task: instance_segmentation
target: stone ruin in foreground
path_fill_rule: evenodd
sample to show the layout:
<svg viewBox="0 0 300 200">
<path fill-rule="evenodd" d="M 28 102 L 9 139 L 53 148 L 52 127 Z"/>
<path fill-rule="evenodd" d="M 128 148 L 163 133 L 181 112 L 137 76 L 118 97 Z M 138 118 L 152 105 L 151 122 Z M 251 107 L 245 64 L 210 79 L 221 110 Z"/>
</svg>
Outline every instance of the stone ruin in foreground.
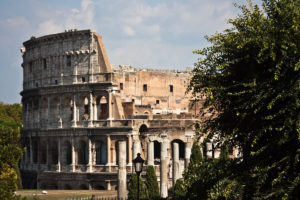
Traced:
<svg viewBox="0 0 300 200">
<path fill-rule="evenodd" d="M 31 39 L 25 42 L 21 50 L 23 57 L 23 88 L 22 94 L 23 114 L 22 143 L 26 150 L 20 165 L 24 188 L 57 189 L 77 189 L 116 190 L 118 183 L 118 173 L 119 155 L 126 160 L 127 182 L 133 170 L 132 161 L 139 152 L 146 161 L 145 165 L 154 165 L 161 188 L 161 196 L 165 197 L 167 193 L 167 188 L 172 186 L 175 180 L 181 177 L 184 169 L 189 162 L 193 140 L 195 134 L 194 123 L 201 123 L 201 119 L 209 115 L 205 113 L 196 113 L 202 103 L 193 105 L 189 94 L 185 94 L 191 73 L 187 71 L 139 69 L 128 66 L 112 67 L 109 62 L 101 36 L 92 30 L 68 30 L 63 33 L 53 34 Z M 211 157 L 218 157 L 219 150 L 213 148 L 213 143 L 207 143 L 206 156 Z M 125 141 L 125 147 L 119 148 L 119 141 Z M 231 156 L 236 156 L 237 152 L 235 148 Z"/>
</svg>

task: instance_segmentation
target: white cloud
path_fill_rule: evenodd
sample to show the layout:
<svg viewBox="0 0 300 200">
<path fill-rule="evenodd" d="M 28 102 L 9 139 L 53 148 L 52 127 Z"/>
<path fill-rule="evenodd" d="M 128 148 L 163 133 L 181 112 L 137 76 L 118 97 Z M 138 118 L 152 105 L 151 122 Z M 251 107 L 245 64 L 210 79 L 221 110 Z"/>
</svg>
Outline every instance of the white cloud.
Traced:
<svg viewBox="0 0 300 200">
<path fill-rule="evenodd" d="M 124 33 L 128 36 L 134 36 L 135 35 L 135 31 L 131 28 L 129 26 L 125 26 L 123 29 Z"/>
<path fill-rule="evenodd" d="M 16 27 L 23 26 L 29 24 L 27 20 L 23 17 L 18 17 L 14 18 L 9 18 L 1 22 L 10 27 Z"/>
<path fill-rule="evenodd" d="M 57 24 L 54 20 L 48 20 L 43 22 L 38 25 L 38 34 L 41 35 L 57 33 L 62 31 L 63 30 L 63 26 L 61 24 Z"/>
</svg>

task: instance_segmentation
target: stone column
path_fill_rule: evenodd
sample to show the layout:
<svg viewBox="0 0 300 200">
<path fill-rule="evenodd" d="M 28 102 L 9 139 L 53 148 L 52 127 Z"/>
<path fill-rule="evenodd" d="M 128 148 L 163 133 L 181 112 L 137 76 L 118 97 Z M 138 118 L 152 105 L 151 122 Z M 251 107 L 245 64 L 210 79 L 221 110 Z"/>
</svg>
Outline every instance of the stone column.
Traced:
<svg viewBox="0 0 300 200">
<path fill-rule="evenodd" d="M 27 127 L 29 127 L 29 103 L 26 103 L 26 112 L 25 125 Z"/>
<path fill-rule="evenodd" d="M 32 138 L 30 135 L 29 139 L 30 137 L 30 163 L 32 166 L 33 162 L 33 145 Z"/>
<path fill-rule="evenodd" d="M 97 105 L 96 100 L 95 98 L 95 103 L 93 105 L 93 110 L 94 108 L 93 114 L 93 118 L 94 116 L 93 120 L 98 120 L 97 115 L 98 117 L 97 109 Z"/>
<path fill-rule="evenodd" d="M 61 172 L 61 156 L 62 158 L 61 153 L 61 139 L 59 136 L 58 141 L 58 165 L 57 163 L 58 167 L 57 165 L 57 171 L 60 172 Z"/>
<path fill-rule="evenodd" d="M 49 138 L 46 143 L 46 156 L 47 154 L 46 161 L 46 165 L 49 165 L 50 164 L 49 159 L 50 155 L 48 154 L 50 154 L 49 149 Z"/>
<path fill-rule="evenodd" d="M 126 141 L 119 141 L 119 149 L 118 158 L 119 162 L 118 177 L 118 199 L 123 200 L 125 200 L 127 197 L 127 187 L 126 189 L 127 182 L 126 177 L 127 179 L 126 166 L 126 153 L 123 152 L 126 152 Z"/>
<path fill-rule="evenodd" d="M 207 143 L 206 144 L 206 151 L 207 149 L 206 153 L 208 158 L 213 158 L 213 144 L 209 142 Z"/>
<path fill-rule="evenodd" d="M 93 95 L 91 91 L 89 94 L 89 120 L 88 127 L 93 127 Z"/>
<path fill-rule="evenodd" d="M 191 142 L 186 142 L 185 145 L 185 168 L 187 168 L 190 162 L 191 150 L 191 146 L 192 146 Z"/>
<path fill-rule="evenodd" d="M 137 153 L 141 153 L 140 149 L 141 147 L 141 146 L 140 142 L 138 138 L 136 138 L 135 140 L 134 138 L 133 145 L 133 158 L 134 160 L 137 156 Z"/>
<path fill-rule="evenodd" d="M 112 103 L 112 93 L 110 89 L 108 92 L 107 104 L 108 103 L 107 109 L 108 115 L 108 120 L 113 120 L 113 116 Z"/>
<path fill-rule="evenodd" d="M 112 171 L 111 170 L 111 142 L 110 135 L 107 135 L 107 161 L 106 165 L 108 168 L 108 172 Z"/>
<path fill-rule="evenodd" d="M 51 127 L 51 121 L 52 123 L 50 111 L 51 107 L 50 109 L 51 101 L 50 97 L 48 97 L 48 109 L 47 107 L 48 112 L 47 127 Z"/>
<path fill-rule="evenodd" d="M 30 143 L 28 144 L 29 141 L 27 137 L 25 140 L 26 147 L 25 160 L 25 164 L 28 164 L 29 163 L 29 159 L 30 155 L 29 157 L 30 148 L 29 150 L 30 147 Z"/>
<path fill-rule="evenodd" d="M 154 166 L 154 143 L 153 141 L 149 141 L 148 143 L 148 147 L 147 160 L 147 165 L 150 166 L 150 165 Z"/>
<path fill-rule="evenodd" d="M 32 112 L 31 121 L 31 127 L 35 128 L 35 121 L 34 108 L 34 101 L 32 101 L 31 104 L 31 114 Z"/>
<path fill-rule="evenodd" d="M 76 163 L 75 162 L 75 145 L 74 138 L 71 139 L 72 147 L 72 172 L 75 172 Z"/>
<path fill-rule="evenodd" d="M 166 141 L 162 141 L 161 146 L 161 155 L 160 172 L 160 196 L 163 198 L 167 198 L 168 196 L 168 162 L 167 155 L 168 143 Z"/>
<path fill-rule="evenodd" d="M 63 107 L 62 102 L 62 98 L 60 95 L 59 102 L 59 118 L 58 127 L 61 128 L 62 128 L 62 114 L 63 116 L 62 109 Z"/>
<path fill-rule="evenodd" d="M 73 115 L 72 126 L 73 128 L 77 127 L 77 115 L 76 108 L 77 110 L 76 105 L 76 95 L 74 95 L 73 98 Z"/>
<path fill-rule="evenodd" d="M 92 141 L 90 137 L 88 140 L 88 172 L 92 172 L 93 163 L 92 162 Z"/>
<path fill-rule="evenodd" d="M 130 134 L 127 135 L 128 139 L 128 166 L 132 166 L 132 159 L 133 161 L 132 154 L 133 156 L 132 149 L 132 135 Z"/>
<path fill-rule="evenodd" d="M 173 173 L 173 177 L 172 175 L 173 181 L 173 187 L 174 187 L 176 182 L 180 177 L 179 166 L 180 168 L 179 159 L 179 144 L 175 142 L 173 144 L 173 171 L 172 169 Z"/>
</svg>

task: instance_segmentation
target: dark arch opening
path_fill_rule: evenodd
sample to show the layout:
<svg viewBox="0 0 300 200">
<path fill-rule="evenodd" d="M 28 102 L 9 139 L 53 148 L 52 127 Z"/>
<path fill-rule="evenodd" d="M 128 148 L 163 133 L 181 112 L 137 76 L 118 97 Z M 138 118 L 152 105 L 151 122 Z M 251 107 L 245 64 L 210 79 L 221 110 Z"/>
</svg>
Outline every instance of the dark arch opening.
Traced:
<svg viewBox="0 0 300 200">
<path fill-rule="evenodd" d="M 172 152 L 173 150 L 173 143 L 178 143 L 179 145 L 179 159 L 184 159 L 185 155 L 185 145 L 183 141 L 179 139 L 176 139 L 172 141 Z"/>
<path fill-rule="evenodd" d="M 161 146 L 160 142 L 159 142 L 155 140 L 154 143 L 154 159 L 160 159 L 161 157 Z"/>
<path fill-rule="evenodd" d="M 77 151 L 78 155 L 78 164 L 87 164 L 88 162 L 88 149 L 87 145 L 85 141 L 80 141 L 79 144 L 78 153 Z"/>
<path fill-rule="evenodd" d="M 33 155 L 33 162 L 36 164 L 38 161 L 38 142 L 39 141 L 35 140 L 33 142 L 33 153 L 32 151 Z"/>
<path fill-rule="evenodd" d="M 141 125 L 141 127 L 139 129 L 139 133 L 142 134 L 148 131 L 148 129 L 146 125 L 145 124 Z"/>
<path fill-rule="evenodd" d="M 88 189 L 87 185 L 83 184 L 81 184 L 80 187 L 81 190 L 88 190 Z"/>
<path fill-rule="evenodd" d="M 64 187 L 64 189 L 68 190 L 72 190 L 72 187 L 68 184 L 67 183 Z"/>
<path fill-rule="evenodd" d="M 70 143 L 71 142 L 65 141 L 63 145 L 64 150 L 63 151 L 63 164 L 68 165 L 70 165 L 72 162 L 72 147 Z"/>
<path fill-rule="evenodd" d="M 96 185 L 94 189 L 99 190 L 106 190 L 104 189 L 106 188 L 101 185 Z"/>
</svg>

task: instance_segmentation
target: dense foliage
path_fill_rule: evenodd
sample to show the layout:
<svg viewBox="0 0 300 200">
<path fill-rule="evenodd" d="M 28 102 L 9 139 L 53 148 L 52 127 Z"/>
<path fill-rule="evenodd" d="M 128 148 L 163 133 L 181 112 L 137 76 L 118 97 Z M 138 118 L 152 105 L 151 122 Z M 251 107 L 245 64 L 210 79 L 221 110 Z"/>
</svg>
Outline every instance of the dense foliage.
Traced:
<svg viewBox="0 0 300 200">
<path fill-rule="evenodd" d="M 229 192 L 235 191 L 245 199 L 300 199 L 300 129 L 299 125 L 300 111 L 300 0 L 264 0 L 261 8 L 257 6 L 252 7 L 240 6 L 242 13 L 235 18 L 229 21 L 231 28 L 206 38 L 213 45 L 195 52 L 201 55 L 193 71 L 194 75 L 190 83 L 189 89 L 193 91 L 195 97 L 205 96 L 205 105 L 210 107 L 218 114 L 204 122 L 203 130 L 211 134 L 218 133 L 219 144 L 225 144 L 240 147 L 242 154 L 241 160 L 235 160 L 233 164 L 225 165 L 222 171 L 232 172 L 224 175 L 223 179 L 217 178 L 219 184 L 218 189 L 222 184 Z M 212 177 L 217 175 L 209 171 L 211 165 L 207 164 L 207 175 Z M 202 184 L 204 178 L 200 177 L 197 188 L 208 185 Z M 205 191 L 213 191 L 215 188 L 205 188 Z"/>
<path fill-rule="evenodd" d="M 12 199 L 16 198 L 13 193 L 16 189 L 21 187 L 20 175 L 18 167 L 18 163 L 21 157 L 22 153 L 22 149 L 20 143 L 21 114 L 21 106 L 18 104 L 8 105 L 0 103 L 0 199 Z"/>
<path fill-rule="evenodd" d="M 137 182 L 138 178 L 136 174 L 135 173 L 131 175 L 129 183 L 128 192 L 128 200 L 134 200 L 138 199 L 137 196 L 137 186 L 138 186 Z M 148 199 L 148 192 L 146 187 L 143 181 L 139 175 L 139 191 L 140 199 Z"/>
<path fill-rule="evenodd" d="M 160 197 L 158 184 L 157 179 L 155 172 L 155 171 L 154 167 L 150 165 L 151 166 L 147 166 L 146 176 L 146 180 L 145 183 L 148 193 L 148 198 L 152 200 L 153 199 L 158 199 Z"/>
</svg>

